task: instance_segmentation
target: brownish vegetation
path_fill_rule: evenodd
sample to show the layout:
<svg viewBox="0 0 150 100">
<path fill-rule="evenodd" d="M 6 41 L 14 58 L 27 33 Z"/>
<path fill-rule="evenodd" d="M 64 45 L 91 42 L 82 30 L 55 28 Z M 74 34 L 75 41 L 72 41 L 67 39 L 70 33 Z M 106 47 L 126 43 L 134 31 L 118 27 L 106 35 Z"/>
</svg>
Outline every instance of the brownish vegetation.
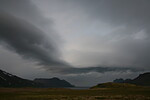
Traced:
<svg viewBox="0 0 150 100">
<path fill-rule="evenodd" d="M 62 88 L 56 89 L 58 88 L 0 88 L 0 100 L 150 100 L 150 88 L 142 87 L 140 88 L 98 88 L 94 89 L 80 90 L 64 89 Z"/>
</svg>

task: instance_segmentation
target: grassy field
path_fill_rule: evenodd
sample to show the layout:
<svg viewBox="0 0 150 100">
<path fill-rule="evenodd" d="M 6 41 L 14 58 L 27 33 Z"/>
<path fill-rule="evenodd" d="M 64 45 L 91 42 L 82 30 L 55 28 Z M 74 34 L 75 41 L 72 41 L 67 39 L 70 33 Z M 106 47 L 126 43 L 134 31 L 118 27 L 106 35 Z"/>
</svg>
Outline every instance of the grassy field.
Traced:
<svg viewBox="0 0 150 100">
<path fill-rule="evenodd" d="M 60 89 L 42 88 L 0 88 L 0 100 L 150 100 L 150 88 L 142 87 L 144 88 L 104 88 L 96 89 L 78 90 L 64 89 Z"/>
</svg>

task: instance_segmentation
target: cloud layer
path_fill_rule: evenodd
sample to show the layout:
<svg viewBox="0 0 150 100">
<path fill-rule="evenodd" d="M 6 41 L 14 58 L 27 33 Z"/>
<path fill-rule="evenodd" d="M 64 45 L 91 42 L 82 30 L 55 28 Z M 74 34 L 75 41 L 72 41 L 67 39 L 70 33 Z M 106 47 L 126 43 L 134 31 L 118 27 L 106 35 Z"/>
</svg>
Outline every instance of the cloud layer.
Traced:
<svg viewBox="0 0 150 100">
<path fill-rule="evenodd" d="M 45 0 L 44 2 L 40 0 L 5 0 L 0 2 L 0 46 L 2 52 L 5 48 L 6 49 L 15 54 L 17 54 L 24 59 L 28 60 L 30 62 L 34 62 L 38 65 L 33 65 L 47 70 L 47 72 L 52 74 L 56 73 L 70 79 L 72 76 L 69 77 L 68 75 L 73 75 L 77 78 L 83 75 L 87 75 L 83 77 L 88 80 L 88 76 L 92 79 L 94 74 L 89 73 L 96 73 L 103 74 L 108 72 L 112 73 L 117 72 L 130 72 L 134 73 L 142 71 L 149 71 L 150 69 L 149 63 L 150 55 L 149 50 L 150 52 L 150 22 L 149 20 L 150 16 L 149 12 L 150 6 L 149 8 L 150 0 L 125 0 L 127 1 L 119 0 Z M 21 61 L 22 65 L 23 65 L 27 62 Z M 1 56 L 0 59 L 4 59 Z M 13 66 L 17 66 L 17 62 L 16 64 Z M 64 43 L 63 45 L 62 40 Z"/>
<path fill-rule="evenodd" d="M 62 32 L 63 34 L 68 33 L 69 37 L 66 36 L 67 42 L 65 56 L 66 60 L 76 65 L 87 66 L 95 66 L 99 65 L 103 66 L 129 66 L 135 68 L 144 68 L 148 70 L 150 69 L 149 64 L 150 54 L 149 52 L 150 48 L 149 43 L 150 45 L 150 36 L 149 32 L 150 26 L 149 16 L 150 18 L 149 9 L 150 9 L 149 5 L 150 1 L 148 0 L 125 0 L 127 1 L 119 0 L 112 0 L 114 1 L 108 0 L 81 0 L 83 1 L 77 0 L 75 1 L 71 0 L 63 1 L 53 1 L 54 4 L 59 4 L 60 6 L 55 9 L 57 13 L 54 13 L 56 18 L 58 14 L 62 12 L 66 14 L 66 16 L 62 16 L 62 18 L 57 17 L 60 21 L 59 22 L 63 23 L 71 30 Z M 48 9 L 52 7 L 44 7 Z M 64 25 L 60 26 L 58 27 L 63 27 Z M 53 13 L 53 11 L 50 12 Z M 69 20 L 68 18 L 69 15 Z"/>
<path fill-rule="evenodd" d="M 0 40 L 4 42 L 3 45 L 7 46 L 9 48 L 19 54 L 25 58 L 32 60 L 34 60 L 38 61 L 39 64 L 44 65 L 58 66 L 62 65 L 63 67 L 63 62 L 62 62 L 58 59 L 57 48 L 56 50 L 54 43 L 53 45 L 53 41 L 49 40 L 48 36 L 43 32 L 29 23 L 25 21 L 18 18 L 14 18 L 13 16 L 7 14 L 1 13 L 0 22 Z M 7 44 L 5 44 L 6 42 Z"/>
</svg>

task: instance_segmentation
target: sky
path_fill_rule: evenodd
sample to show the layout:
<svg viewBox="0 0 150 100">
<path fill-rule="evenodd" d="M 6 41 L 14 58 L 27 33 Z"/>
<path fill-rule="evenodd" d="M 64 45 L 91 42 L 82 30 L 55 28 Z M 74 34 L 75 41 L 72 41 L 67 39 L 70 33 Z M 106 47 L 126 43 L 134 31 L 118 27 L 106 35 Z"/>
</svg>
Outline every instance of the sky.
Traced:
<svg viewBox="0 0 150 100">
<path fill-rule="evenodd" d="M 150 8 L 149 3 L 150 5 L 150 0 L 10 0 L 0 0 L 0 69 L 4 70 L 11 73 L 27 79 L 42 78 L 47 78 L 58 77 L 66 80 L 77 86 L 90 86 L 95 85 L 99 83 L 112 81 L 117 78 L 133 78 L 141 73 L 150 71 L 150 52 L 149 54 L 150 48 L 150 14 L 149 12 Z"/>
</svg>

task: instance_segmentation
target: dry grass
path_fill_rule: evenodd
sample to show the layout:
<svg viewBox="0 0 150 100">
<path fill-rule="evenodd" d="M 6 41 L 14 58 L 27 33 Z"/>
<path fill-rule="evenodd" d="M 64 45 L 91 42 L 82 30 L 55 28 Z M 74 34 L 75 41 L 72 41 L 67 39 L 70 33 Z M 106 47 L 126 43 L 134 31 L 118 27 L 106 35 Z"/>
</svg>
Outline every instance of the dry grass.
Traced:
<svg viewBox="0 0 150 100">
<path fill-rule="evenodd" d="M 0 100 L 150 100 L 150 88 L 144 88 L 145 87 L 141 88 L 105 88 L 95 89 L 79 90 L 63 89 L 59 89 L 43 88 L 0 88 Z"/>
</svg>

